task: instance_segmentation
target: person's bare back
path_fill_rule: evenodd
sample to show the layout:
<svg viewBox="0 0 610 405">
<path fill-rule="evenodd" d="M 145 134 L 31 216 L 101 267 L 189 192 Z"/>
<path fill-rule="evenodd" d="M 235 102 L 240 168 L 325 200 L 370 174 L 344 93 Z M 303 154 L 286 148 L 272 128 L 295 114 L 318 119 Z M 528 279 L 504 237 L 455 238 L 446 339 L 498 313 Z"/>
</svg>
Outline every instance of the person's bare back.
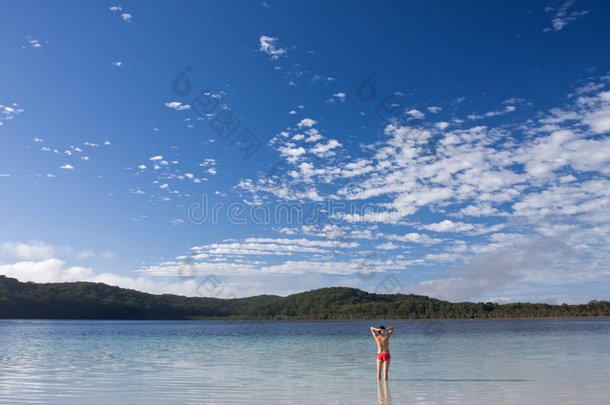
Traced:
<svg viewBox="0 0 610 405">
<path fill-rule="evenodd" d="M 378 347 L 377 362 L 377 378 L 381 380 L 381 369 L 385 363 L 384 374 L 384 379 L 388 380 L 388 373 L 390 360 L 389 343 L 389 337 L 393 334 L 394 326 L 386 329 L 383 325 L 378 328 L 371 327 L 370 328 Z"/>
</svg>

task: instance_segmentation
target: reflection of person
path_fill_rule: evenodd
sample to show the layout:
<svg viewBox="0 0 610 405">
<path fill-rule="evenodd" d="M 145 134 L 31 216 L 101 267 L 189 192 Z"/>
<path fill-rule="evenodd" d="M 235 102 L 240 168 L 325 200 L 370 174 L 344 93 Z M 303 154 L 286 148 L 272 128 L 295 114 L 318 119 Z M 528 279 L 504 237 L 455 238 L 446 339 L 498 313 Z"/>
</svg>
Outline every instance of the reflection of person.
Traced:
<svg viewBox="0 0 610 405">
<path fill-rule="evenodd" d="M 378 381 L 378 404 L 381 405 L 392 405 L 392 398 L 389 389 L 388 385 L 389 383 L 385 381 L 384 381 L 383 385 L 379 379 Z"/>
<path fill-rule="evenodd" d="M 387 331 L 383 325 L 378 328 L 371 327 L 370 328 L 374 338 L 378 346 L 377 363 L 377 379 L 381 379 L 381 369 L 385 363 L 384 374 L 384 379 L 387 380 L 388 378 L 388 372 L 390 361 L 389 343 L 389 339 L 393 332 L 394 327 L 390 327 Z"/>
</svg>

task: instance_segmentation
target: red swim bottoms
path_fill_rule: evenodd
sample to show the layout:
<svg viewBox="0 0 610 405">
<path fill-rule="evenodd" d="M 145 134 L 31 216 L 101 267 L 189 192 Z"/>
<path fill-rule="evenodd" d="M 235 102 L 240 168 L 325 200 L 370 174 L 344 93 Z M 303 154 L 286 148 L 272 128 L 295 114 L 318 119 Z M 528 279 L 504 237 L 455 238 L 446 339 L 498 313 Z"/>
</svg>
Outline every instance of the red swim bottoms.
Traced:
<svg viewBox="0 0 610 405">
<path fill-rule="evenodd" d="M 381 353 L 377 354 L 377 359 L 383 362 L 383 361 L 390 360 L 390 354 L 388 353 Z"/>
</svg>

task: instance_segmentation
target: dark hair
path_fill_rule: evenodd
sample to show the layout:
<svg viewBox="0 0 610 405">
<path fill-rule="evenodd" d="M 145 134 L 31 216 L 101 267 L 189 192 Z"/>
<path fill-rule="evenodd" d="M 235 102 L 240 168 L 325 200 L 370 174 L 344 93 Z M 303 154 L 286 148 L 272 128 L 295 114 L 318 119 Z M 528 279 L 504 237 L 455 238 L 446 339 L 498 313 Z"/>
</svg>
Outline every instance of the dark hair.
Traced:
<svg viewBox="0 0 610 405">
<path fill-rule="evenodd" d="M 385 326 L 381 325 L 381 327 L 380 325 L 378 329 L 385 330 L 386 329 Z"/>
</svg>

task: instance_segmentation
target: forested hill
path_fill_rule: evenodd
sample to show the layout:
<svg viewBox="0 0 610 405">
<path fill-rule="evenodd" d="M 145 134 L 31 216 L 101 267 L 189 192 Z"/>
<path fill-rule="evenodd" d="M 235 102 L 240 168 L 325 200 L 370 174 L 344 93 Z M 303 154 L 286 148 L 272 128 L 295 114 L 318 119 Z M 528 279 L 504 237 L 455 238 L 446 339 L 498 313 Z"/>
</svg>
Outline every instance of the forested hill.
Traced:
<svg viewBox="0 0 610 405">
<path fill-rule="evenodd" d="M 453 303 L 418 295 L 390 294 L 373 294 L 352 288 L 340 287 L 324 288 L 282 297 L 270 295 L 230 299 L 179 296 L 167 294 L 155 295 L 98 283 L 82 282 L 41 284 L 20 282 L 16 279 L 0 276 L 0 318 L 79 319 L 304 319 L 312 320 L 387 319 L 433 319 L 553 317 L 610 316 L 610 301 L 595 301 L 580 305 L 558 305 L 519 303 L 504 304 L 486 303 Z"/>
</svg>

